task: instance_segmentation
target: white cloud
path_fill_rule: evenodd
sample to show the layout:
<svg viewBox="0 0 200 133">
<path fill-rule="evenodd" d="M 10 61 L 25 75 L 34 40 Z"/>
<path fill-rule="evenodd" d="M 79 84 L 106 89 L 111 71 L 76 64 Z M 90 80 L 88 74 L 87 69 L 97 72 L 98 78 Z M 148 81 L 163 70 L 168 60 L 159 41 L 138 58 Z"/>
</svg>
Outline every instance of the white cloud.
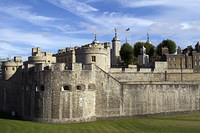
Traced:
<svg viewBox="0 0 200 133">
<path fill-rule="evenodd" d="M 34 24 L 41 25 L 45 24 L 50 21 L 53 21 L 58 20 L 58 19 L 50 17 L 42 16 L 32 13 L 29 11 L 31 8 L 32 7 L 24 6 L 11 6 L 9 7 L 0 7 L 0 12 L 3 12 L 8 14 L 12 16 L 13 17 L 15 17 L 29 22 Z"/>
<path fill-rule="evenodd" d="M 82 13 L 85 13 L 97 11 L 99 10 L 83 2 L 80 2 L 76 0 L 46 0 L 49 2 L 55 5 L 64 9 L 66 9 L 71 12 L 76 13 L 74 12 L 79 13 L 81 14 Z"/>
<path fill-rule="evenodd" d="M 35 13 L 31 12 L 31 9 L 33 9 L 29 6 L 1 6 L 0 8 L 0 12 L 6 13 L 7 14 L 15 18 L 20 19 L 27 22 L 31 23 L 38 26 L 44 27 L 55 28 L 61 31 L 66 31 L 66 27 L 67 28 L 71 27 L 67 24 L 65 25 L 59 25 L 56 23 L 62 19 L 57 18 L 44 16 L 38 15 Z"/>
<path fill-rule="evenodd" d="M 11 57 L 18 55 L 23 56 L 21 57 L 26 58 L 27 55 L 31 53 L 30 49 L 22 47 L 18 47 L 10 42 L 2 40 L 0 40 L 0 57 L 4 57 L 4 58 L 12 56 Z"/>
<path fill-rule="evenodd" d="M 92 21 L 92 22 L 103 26 L 109 28 L 109 27 L 120 26 L 132 27 L 139 26 L 148 26 L 152 24 L 153 22 L 153 21 L 145 19 L 138 18 L 130 16 L 118 14 L 114 14 L 114 16 L 111 12 L 110 14 L 102 15 L 101 15 L 97 17 L 94 15 L 90 15 L 84 16 L 87 18 Z"/>
<path fill-rule="evenodd" d="M 153 6 L 164 5 L 166 2 L 166 0 L 139 0 L 141 1 L 135 0 L 118 0 L 118 2 L 120 2 L 123 6 L 128 7 L 138 7 Z"/>
<path fill-rule="evenodd" d="M 15 29 L 0 29 L 0 33 L 5 33 L 0 35 L 0 39 L 7 40 L 11 41 L 10 45 L 14 47 L 15 46 L 11 44 L 20 43 L 28 44 L 32 46 L 39 46 L 45 49 L 56 49 L 66 47 L 70 44 L 75 45 L 82 45 L 92 41 L 87 39 L 79 39 L 75 37 L 67 37 L 66 34 L 71 36 L 81 34 L 85 34 L 97 32 L 97 36 L 109 35 L 113 35 L 113 31 L 114 27 L 118 27 L 118 33 L 121 40 L 125 40 L 126 36 L 132 42 L 139 40 L 144 40 L 147 32 L 150 32 L 150 35 L 155 35 L 160 37 L 156 38 L 152 38 L 152 42 L 158 43 L 162 39 L 167 39 L 165 38 L 173 39 L 179 43 L 185 44 L 193 41 L 187 41 L 190 40 L 197 40 L 199 36 L 200 29 L 200 25 L 199 16 L 200 10 L 198 10 L 200 4 L 200 0 L 115 0 L 121 4 L 121 8 L 129 7 L 134 9 L 140 7 L 145 11 L 147 7 L 156 6 L 160 6 L 158 14 L 150 13 L 146 17 L 142 14 L 136 14 L 137 12 L 130 14 L 124 14 L 121 12 L 112 12 L 108 9 L 107 11 L 103 12 L 99 9 L 90 5 L 93 2 L 105 2 L 102 0 L 88 0 L 84 2 L 80 0 L 45 0 L 54 5 L 74 14 L 79 17 L 81 17 L 81 22 L 76 22 L 80 24 L 68 25 L 58 25 L 56 22 L 60 21 L 60 19 L 56 18 L 39 15 L 31 11 L 31 7 L 22 6 L 12 7 L 0 7 L 0 11 L 8 14 L 12 16 L 42 27 L 47 32 L 43 33 L 39 32 L 38 33 L 34 32 L 25 32 L 21 30 Z M 51 28 L 61 29 L 62 33 L 54 34 L 48 33 L 53 30 Z M 125 32 L 125 28 L 131 28 L 131 31 L 129 33 Z M 155 10 L 154 8 L 151 10 Z"/>
<path fill-rule="evenodd" d="M 20 43 L 28 44 L 34 46 L 41 46 L 41 47 L 46 49 L 50 48 L 59 47 L 65 47 L 66 43 L 67 44 L 81 45 L 83 43 L 89 42 L 89 40 L 85 39 L 79 39 L 71 37 L 67 37 L 63 35 L 58 35 L 60 36 L 53 34 L 49 33 L 35 32 L 27 32 L 16 29 L 0 29 L 0 32 L 5 34 L 0 34 L 0 38 L 3 40 L 9 40 L 9 42 L 16 43 Z M 75 40 L 77 41 L 74 41 Z"/>
<path fill-rule="evenodd" d="M 114 27 L 117 27 L 125 30 L 125 29 L 129 27 L 136 30 L 137 29 L 141 29 L 137 27 L 142 27 L 151 25 L 154 22 L 152 21 L 147 19 L 139 18 L 132 16 L 124 15 L 120 13 L 114 12 L 110 12 L 99 13 L 101 12 L 97 9 L 85 3 L 84 6 L 87 7 L 87 11 L 83 10 L 78 10 L 82 8 L 80 8 L 80 3 L 82 4 L 84 4 L 76 0 L 73 1 L 73 4 L 71 4 L 72 2 L 72 0 L 52 0 L 54 1 L 48 0 L 49 2 L 74 14 L 85 19 L 88 22 L 81 22 L 79 26 L 82 28 L 83 27 L 87 28 L 81 33 L 88 33 L 97 32 L 97 34 L 101 36 L 104 35 L 111 34 L 111 32 L 113 32 Z M 95 2 L 93 1 L 87 1 L 90 2 Z M 76 33 L 78 32 L 73 32 Z"/>
<path fill-rule="evenodd" d="M 120 3 L 121 3 L 122 6 L 129 7 L 140 7 L 155 6 L 163 6 L 178 7 L 183 7 L 181 8 L 185 7 L 186 9 L 189 8 L 194 7 L 198 7 L 200 3 L 200 1 L 198 0 L 116 0 Z"/>
<path fill-rule="evenodd" d="M 53 51 L 62 48 L 73 46 L 79 46 L 91 42 L 91 40 L 85 39 L 80 39 L 71 37 L 67 37 L 63 35 L 58 36 L 58 35 L 53 34 L 49 33 L 41 33 L 39 32 L 35 33 L 27 32 L 17 29 L 0 29 L 0 33 L 4 33 L 5 34 L 0 34 L 0 40 L 1 38 L 0 45 L 0 56 L 7 56 L 8 54 L 14 56 L 14 55 L 18 55 L 25 56 L 30 55 L 31 48 L 34 47 L 40 47 L 43 49 L 47 49 L 51 51 Z M 16 44 L 20 44 L 20 46 L 16 46 Z M 25 46 L 27 47 L 22 47 Z"/>
<path fill-rule="evenodd" d="M 92 3 L 102 1 L 104 0 L 86 0 L 86 3 Z"/>
</svg>

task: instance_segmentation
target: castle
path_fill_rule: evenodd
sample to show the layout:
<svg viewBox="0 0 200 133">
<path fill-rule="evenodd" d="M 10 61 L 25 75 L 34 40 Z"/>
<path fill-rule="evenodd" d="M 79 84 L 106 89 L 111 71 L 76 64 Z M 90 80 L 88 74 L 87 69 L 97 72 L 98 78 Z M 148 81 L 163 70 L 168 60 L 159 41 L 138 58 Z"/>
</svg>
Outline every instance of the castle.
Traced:
<svg viewBox="0 0 200 133">
<path fill-rule="evenodd" d="M 120 57 L 119 53 L 120 49 L 120 41 L 117 37 L 116 32 L 112 42 L 112 50 L 109 42 L 103 43 L 99 43 L 96 39 L 90 44 L 80 47 L 68 48 L 60 50 L 54 55 L 49 52 L 41 52 L 39 48 L 32 48 L 32 56 L 28 57 L 28 61 L 22 62 L 21 57 L 15 57 L 13 61 L 4 62 L 2 67 L 3 73 L 3 80 L 0 80 L 0 112 L 14 112 L 14 114 L 19 116 L 23 119 L 28 120 L 53 123 L 76 122 L 83 122 L 116 117 L 130 117 L 138 115 L 160 114 L 180 112 L 195 112 L 200 110 L 200 73 L 196 73 L 191 69 L 168 69 L 168 62 L 155 62 L 155 68 L 142 68 L 138 69 L 134 64 L 126 68 L 114 67 L 119 65 Z M 145 58 L 146 56 L 144 51 Z"/>
</svg>

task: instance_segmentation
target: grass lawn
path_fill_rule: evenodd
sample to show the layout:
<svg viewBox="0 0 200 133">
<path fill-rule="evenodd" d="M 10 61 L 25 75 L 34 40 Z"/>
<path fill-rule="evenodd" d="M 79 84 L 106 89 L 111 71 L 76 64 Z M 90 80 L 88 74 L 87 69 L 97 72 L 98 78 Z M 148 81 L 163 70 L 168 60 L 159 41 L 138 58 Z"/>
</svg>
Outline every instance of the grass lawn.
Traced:
<svg viewBox="0 0 200 133">
<path fill-rule="evenodd" d="M 24 121 L 18 120 L 12 120 L 0 118 L 0 133 L 200 133 L 200 114 L 189 114 L 189 115 L 167 116 L 161 117 L 139 118 L 124 119 L 106 120 L 97 121 L 93 122 L 74 124 L 44 124 L 33 122 Z"/>
</svg>

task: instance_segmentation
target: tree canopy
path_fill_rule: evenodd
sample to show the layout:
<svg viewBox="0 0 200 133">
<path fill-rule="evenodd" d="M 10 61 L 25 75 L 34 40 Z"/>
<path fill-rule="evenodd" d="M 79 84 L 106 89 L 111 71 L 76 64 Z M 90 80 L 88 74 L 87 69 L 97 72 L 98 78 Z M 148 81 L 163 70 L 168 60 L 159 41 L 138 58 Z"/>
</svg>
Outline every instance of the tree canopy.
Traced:
<svg viewBox="0 0 200 133">
<path fill-rule="evenodd" d="M 134 59 L 133 54 L 133 47 L 128 43 L 124 43 L 121 48 L 120 51 L 120 55 L 122 60 L 126 65 L 131 64 L 132 64 Z"/>
<path fill-rule="evenodd" d="M 137 57 L 138 57 L 138 55 L 142 54 L 140 53 L 140 49 L 144 46 L 146 49 L 146 54 L 148 54 L 151 58 L 153 56 L 155 51 L 155 47 L 151 44 L 147 42 L 136 42 L 134 45 L 134 56 Z"/>
<path fill-rule="evenodd" d="M 163 40 L 157 47 L 156 51 L 158 55 L 162 55 L 162 49 L 163 47 L 167 47 L 170 55 L 171 54 L 172 54 L 176 52 L 176 43 L 172 40 L 166 39 L 168 40 Z"/>
</svg>

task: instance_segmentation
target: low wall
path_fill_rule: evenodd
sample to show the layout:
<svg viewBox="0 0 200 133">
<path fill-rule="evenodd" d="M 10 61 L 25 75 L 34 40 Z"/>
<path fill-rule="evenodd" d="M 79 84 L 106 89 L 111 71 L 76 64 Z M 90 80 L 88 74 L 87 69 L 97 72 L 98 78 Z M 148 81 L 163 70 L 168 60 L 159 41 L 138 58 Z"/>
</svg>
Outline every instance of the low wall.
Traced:
<svg viewBox="0 0 200 133">
<path fill-rule="evenodd" d="M 196 111 L 200 110 L 200 87 L 198 84 L 190 83 L 173 83 L 167 82 L 169 83 L 154 83 L 148 84 L 150 83 L 136 84 L 124 84 L 122 85 L 123 93 L 123 115 L 126 116 L 142 115 L 147 114 L 152 114 L 172 112 L 188 112 Z"/>
</svg>

